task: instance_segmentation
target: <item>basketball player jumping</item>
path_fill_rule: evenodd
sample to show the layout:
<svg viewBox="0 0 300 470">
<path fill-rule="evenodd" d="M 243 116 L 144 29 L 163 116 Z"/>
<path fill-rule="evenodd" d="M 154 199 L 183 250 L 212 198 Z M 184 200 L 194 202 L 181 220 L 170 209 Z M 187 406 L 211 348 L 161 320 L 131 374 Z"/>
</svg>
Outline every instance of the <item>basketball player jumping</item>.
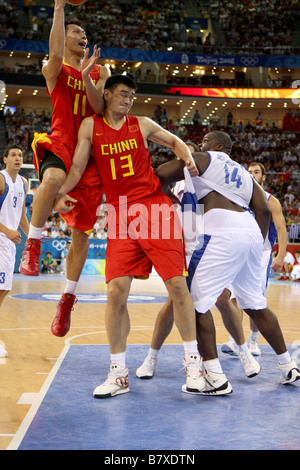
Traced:
<svg viewBox="0 0 300 470">
<path fill-rule="evenodd" d="M 53 21 L 49 41 L 49 59 L 42 69 L 53 107 L 51 135 L 36 134 L 32 145 L 34 152 L 34 163 L 41 183 L 34 197 L 32 217 L 28 237 L 20 266 L 20 272 L 25 275 L 34 276 L 39 275 L 39 260 L 42 232 L 47 219 L 52 210 L 54 199 L 63 183 L 70 168 L 77 140 L 78 129 L 83 119 L 95 113 L 101 113 L 105 107 L 102 96 L 103 85 L 110 74 L 109 69 L 103 66 L 95 65 L 101 53 L 95 45 L 92 57 L 88 59 L 87 39 L 84 29 L 76 22 L 65 23 L 64 9 L 67 0 L 55 0 Z M 72 229 L 72 241 L 67 258 L 67 277 L 64 292 L 57 307 L 57 313 L 51 327 L 52 334 L 63 337 L 70 329 L 70 314 L 76 300 L 75 292 L 88 252 L 88 238 L 97 219 L 97 208 L 101 205 L 103 190 L 95 164 L 91 160 L 83 177 L 71 195 L 77 201 L 76 208 L 63 217 Z"/>
</svg>

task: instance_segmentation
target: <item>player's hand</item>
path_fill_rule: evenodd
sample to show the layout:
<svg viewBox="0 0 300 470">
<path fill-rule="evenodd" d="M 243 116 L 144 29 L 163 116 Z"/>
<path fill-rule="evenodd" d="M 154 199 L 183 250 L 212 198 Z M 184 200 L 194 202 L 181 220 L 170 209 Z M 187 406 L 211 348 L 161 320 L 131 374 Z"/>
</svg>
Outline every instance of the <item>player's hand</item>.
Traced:
<svg viewBox="0 0 300 470">
<path fill-rule="evenodd" d="M 89 50 L 88 48 L 85 49 L 84 54 L 83 60 L 81 66 L 82 76 L 83 80 L 87 79 L 91 71 L 97 62 L 100 57 L 100 48 L 97 48 L 97 45 L 94 45 L 93 54 L 90 58 L 88 58 Z"/>
<path fill-rule="evenodd" d="M 282 271 L 283 267 L 283 260 L 277 256 L 273 259 L 273 261 L 270 267 L 272 268 L 274 272 L 277 272 Z"/>
<path fill-rule="evenodd" d="M 9 229 L 6 234 L 9 239 L 10 240 L 14 243 L 16 244 L 20 244 L 21 242 L 21 234 L 20 232 L 15 230 Z"/>
<path fill-rule="evenodd" d="M 192 178 L 199 175 L 199 172 L 197 168 L 194 160 L 192 156 L 191 155 L 189 159 L 185 161 L 185 165 L 187 168 Z"/>
<path fill-rule="evenodd" d="M 77 200 L 73 198 L 66 194 L 61 194 L 59 193 L 56 197 L 54 202 L 54 206 L 53 207 L 54 211 L 62 213 L 67 213 L 71 211 L 75 206 L 77 202 Z"/>
</svg>

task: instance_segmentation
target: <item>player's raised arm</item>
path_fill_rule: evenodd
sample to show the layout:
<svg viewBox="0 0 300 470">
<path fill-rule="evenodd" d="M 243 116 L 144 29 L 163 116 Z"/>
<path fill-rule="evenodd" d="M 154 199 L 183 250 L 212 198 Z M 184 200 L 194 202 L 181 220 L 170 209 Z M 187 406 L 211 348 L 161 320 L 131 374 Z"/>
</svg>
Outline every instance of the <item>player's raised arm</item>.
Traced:
<svg viewBox="0 0 300 470">
<path fill-rule="evenodd" d="M 82 63 L 82 76 L 85 86 L 87 97 L 90 104 L 96 114 L 101 114 L 104 110 L 105 106 L 104 104 L 103 93 L 104 85 L 107 79 L 111 75 L 109 67 L 104 66 L 100 66 L 100 78 L 95 85 L 90 75 L 90 73 L 100 57 L 100 49 L 95 44 L 92 56 L 88 59 L 89 49 L 85 49 L 84 57 Z"/>
<path fill-rule="evenodd" d="M 61 188 L 59 193 L 55 199 L 54 205 L 53 207 L 55 211 L 66 213 L 73 209 L 74 205 L 77 201 L 66 194 L 69 192 L 75 187 L 80 180 L 84 172 L 90 157 L 92 144 L 93 126 L 93 118 L 90 117 L 83 120 L 79 129 L 77 146 L 76 147 L 70 170 L 64 183 Z"/>
<path fill-rule="evenodd" d="M 63 59 L 64 55 L 65 39 L 65 18 L 64 9 L 66 4 L 66 0 L 55 0 L 53 17 L 53 21 L 50 33 L 49 40 L 49 59 L 43 67 L 42 72 L 47 82 L 51 83 L 52 81 L 56 82 L 56 80 L 60 72 Z"/>
<path fill-rule="evenodd" d="M 183 160 L 189 171 L 192 176 L 197 176 L 199 172 L 195 164 L 194 160 L 188 147 L 182 140 L 170 132 L 164 129 L 152 120 L 146 117 L 139 117 L 139 123 L 141 131 L 145 140 L 149 140 L 151 141 L 172 149 L 175 154 L 179 159 Z"/>
</svg>

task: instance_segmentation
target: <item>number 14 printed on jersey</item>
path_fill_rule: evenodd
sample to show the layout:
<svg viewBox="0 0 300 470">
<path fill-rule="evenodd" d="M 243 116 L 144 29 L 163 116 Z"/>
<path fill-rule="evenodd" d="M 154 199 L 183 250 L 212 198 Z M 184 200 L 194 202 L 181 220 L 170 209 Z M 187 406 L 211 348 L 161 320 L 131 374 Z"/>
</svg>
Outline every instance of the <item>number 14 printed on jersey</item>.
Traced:
<svg viewBox="0 0 300 470">
<path fill-rule="evenodd" d="M 225 175 L 225 182 L 226 184 L 230 184 L 230 182 L 234 182 L 236 183 L 236 187 L 239 189 L 242 184 L 241 176 L 238 173 L 238 168 L 235 167 L 232 172 L 230 175 L 230 173 L 227 164 L 224 165 Z"/>
</svg>

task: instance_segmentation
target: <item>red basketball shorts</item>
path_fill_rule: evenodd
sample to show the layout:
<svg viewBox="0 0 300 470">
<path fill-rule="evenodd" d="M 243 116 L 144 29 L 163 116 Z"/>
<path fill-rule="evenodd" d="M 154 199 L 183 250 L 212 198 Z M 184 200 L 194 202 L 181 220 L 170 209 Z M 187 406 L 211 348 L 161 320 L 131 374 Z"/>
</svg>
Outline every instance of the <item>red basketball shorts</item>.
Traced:
<svg viewBox="0 0 300 470">
<path fill-rule="evenodd" d="M 181 224 L 174 206 L 168 197 L 162 193 L 158 196 L 141 201 L 137 204 L 133 204 L 115 209 L 108 206 L 108 234 L 106 254 L 106 283 L 114 278 L 122 276 L 132 276 L 136 278 L 147 279 L 154 268 L 163 281 L 175 276 L 186 276 L 186 268 Z"/>
<path fill-rule="evenodd" d="M 60 214 L 70 227 L 71 227 L 90 234 L 96 222 L 103 195 L 103 189 L 101 180 L 99 176 L 97 168 L 93 160 L 91 158 L 81 179 L 75 188 L 68 194 L 78 201 L 75 206 L 68 214 Z M 32 146 L 34 153 L 34 163 L 38 176 L 39 174 L 40 166 L 43 160 L 44 151 L 47 150 L 51 152 L 61 159 L 64 163 L 67 173 L 71 167 L 74 150 L 64 145 L 57 139 L 45 134 L 36 134 Z"/>
</svg>

